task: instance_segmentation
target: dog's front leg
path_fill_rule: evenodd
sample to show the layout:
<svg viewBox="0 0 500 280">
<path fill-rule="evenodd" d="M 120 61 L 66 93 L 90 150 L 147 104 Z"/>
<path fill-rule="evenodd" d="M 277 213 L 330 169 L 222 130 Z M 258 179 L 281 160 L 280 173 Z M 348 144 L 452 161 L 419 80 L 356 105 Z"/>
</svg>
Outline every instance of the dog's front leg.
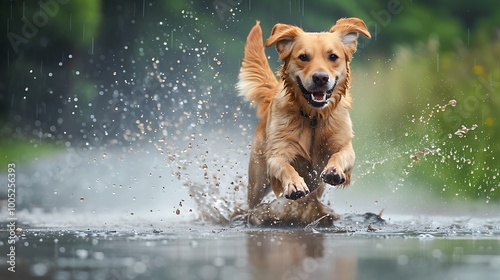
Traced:
<svg viewBox="0 0 500 280">
<path fill-rule="evenodd" d="M 354 164 L 355 158 L 355 154 L 351 143 L 348 143 L 337 152 L 331 155 L 325 168 L 321 174 L 323 181 L 331 185 L 337 185 L 348 186 L 351 181 L 351 172 Z"/>
<path fill-rule="evenodd" d="M 310 192 L 304 180 L 297 172 L 290 163 L 290 159 L 285 156 L 281 155 L 276 155 L 268 158 L 267 162 L 268 174 L 271 180 L 271 186 L 276 197 L 280 197 L 283 195 L 289 199 L 297 199 L 304 196 Z"/>
</svg>

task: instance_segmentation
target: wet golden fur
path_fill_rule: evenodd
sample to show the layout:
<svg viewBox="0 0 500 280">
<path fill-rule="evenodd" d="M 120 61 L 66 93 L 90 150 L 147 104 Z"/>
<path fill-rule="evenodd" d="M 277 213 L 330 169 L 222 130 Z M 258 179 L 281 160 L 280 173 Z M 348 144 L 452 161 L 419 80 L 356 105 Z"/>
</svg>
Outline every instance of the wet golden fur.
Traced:
<svg viewBox="0 0 500 280">
<path fill-rule="evenodd" d="M 309 193 L 320 198 L 324 191 L 326 183 L 344 187 L 350 184 L 355 156 L 351 142 L 353 137 L 351 120 L 348 111 L 351 107 L 352 100 L 348 90 L 350 86 L 350 71 L 349 64 L 356 49 L 358 34 L 371 37 L 363 21 L 356 18 L 339 19 L 329 32 L 315 33 L 307 33 L 298 27 L 284 24 L 276 24 L 266 42 L 265 47 L 274 45 L 283 64 L 278 72 L 280 80 L 277 80 L 269 65 L 265 54 L 261 28 L 258 21 L 249 33 L 237 87 L 241 94 L 257 108 L 257 114 L 261 119 L 256 131 L 250 157 L 249 170 L 248 202 L 250 209 L 255 208 L 271 188 L 277 197 L 285 196 L 294 198 Z M 306 99 L 307 92 L 312 93 L 313 89 L 319 93 L 308 98 L 314 98 L 312 103 Z M 331 96 L 326 99 L 327 86 L 332 86 Z M 318 82 L 318 76 L 324 80 Z M 322 90 L 318 90 L 320 83 Z M 303 84 L 302 90 L 299 83 Z"/>
</svg>

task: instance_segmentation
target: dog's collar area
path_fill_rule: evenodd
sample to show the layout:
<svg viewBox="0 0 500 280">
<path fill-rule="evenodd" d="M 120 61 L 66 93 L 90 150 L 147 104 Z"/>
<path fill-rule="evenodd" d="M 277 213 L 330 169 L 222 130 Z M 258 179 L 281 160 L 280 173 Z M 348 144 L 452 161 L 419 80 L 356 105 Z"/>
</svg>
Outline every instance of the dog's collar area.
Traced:
<svg viewBox="0 0 500 280">
<path fill-rule="evenodd" d="M 338 76 L 335 80 L 334 84 L 330 89 L 325 92 L 326 96 L 325 101 L 321 102 L 315 101 L 313 98 L 314 93 L 307 90 L 302 83 L 301 79 L 297 75 L 297 82 L 303 96 L 307 101 L 310 106 L 317 108 L 322 108 L 326 106 L 330 97 L 331 97 L 332 93 L 336 86 L 338 81 Z"/>
<path fill-rule="evenodd" d="M 301 107 L 300 109 L 300 116 L 309 120 L 310 122 L 311 127 L 315 128 L 316 127 L 318 123 L 318 119 L 317 117 L 308 115 Z"/>
</svg>

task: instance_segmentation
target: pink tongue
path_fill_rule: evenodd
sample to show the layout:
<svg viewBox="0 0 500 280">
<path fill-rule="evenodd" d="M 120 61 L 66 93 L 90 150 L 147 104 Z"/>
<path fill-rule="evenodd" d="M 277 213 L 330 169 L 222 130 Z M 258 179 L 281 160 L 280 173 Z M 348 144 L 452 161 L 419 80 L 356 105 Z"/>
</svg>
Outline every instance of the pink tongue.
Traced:
<svg viewBox="0 0 500 280">
<path fill-rule="evenodd" d="M 313 100 L 316 101 L 324 101 L 325 94 L 322 92 L 318 92 L 320 93 L 313 93 Z"/>
</svg>

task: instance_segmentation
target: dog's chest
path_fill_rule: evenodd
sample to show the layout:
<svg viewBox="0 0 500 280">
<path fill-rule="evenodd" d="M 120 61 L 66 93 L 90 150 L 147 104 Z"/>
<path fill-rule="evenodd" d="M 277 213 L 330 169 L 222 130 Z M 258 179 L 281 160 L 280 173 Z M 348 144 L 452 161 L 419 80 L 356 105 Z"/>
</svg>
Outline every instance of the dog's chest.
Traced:
<svg viewBox="0 0 500 280">
<path fill-rule="evenodd" d="M 301 166 L 306 164 L 311 168 L 314 166 L 324 166 L 332 152 L 332 145 L 328 144 L 332 141 L 326 128 L 330 125 L 324 121 L 302 116 L 289 117 L 279 116 L 280 117 L 273 116 L 270 120 L 267 126 L 267 153 L 274 154 L 286 155 L 285 157 L 295 161 L 301 161 Z"/>
<path fill-rule="evenodd" d="M 303 120 L 303 129 L 304 133 L 303 138 L 304 147 L 303 151 L 308 155 L 304 156 L 304 160 L 308 161 L 310 165 L 313 169 L 324 166 L 328 160 L 329 156 L 331 152 L 329 148 L 328 141 L 324 134 L 325 124 L 319 121 L 315 118 L 307 118 Z"/>
</svg>

